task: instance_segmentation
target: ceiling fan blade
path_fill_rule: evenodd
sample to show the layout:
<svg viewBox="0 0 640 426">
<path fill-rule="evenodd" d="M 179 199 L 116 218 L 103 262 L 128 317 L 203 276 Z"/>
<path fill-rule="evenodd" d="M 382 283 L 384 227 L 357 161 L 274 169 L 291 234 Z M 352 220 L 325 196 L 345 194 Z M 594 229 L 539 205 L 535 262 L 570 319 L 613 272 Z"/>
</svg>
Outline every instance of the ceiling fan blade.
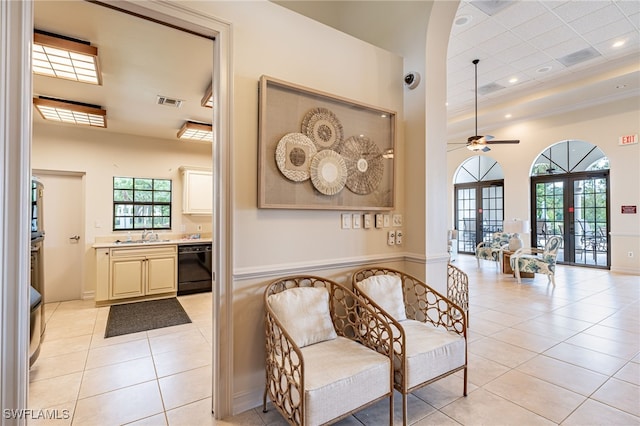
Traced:
<svg viewBox="0 0 640 426">
<path fill-rule="evenodd" d="M 488 144 L 519 144 L 520 142 L 520 140 L 487 140 L 483 143 Z"/>
</svg>

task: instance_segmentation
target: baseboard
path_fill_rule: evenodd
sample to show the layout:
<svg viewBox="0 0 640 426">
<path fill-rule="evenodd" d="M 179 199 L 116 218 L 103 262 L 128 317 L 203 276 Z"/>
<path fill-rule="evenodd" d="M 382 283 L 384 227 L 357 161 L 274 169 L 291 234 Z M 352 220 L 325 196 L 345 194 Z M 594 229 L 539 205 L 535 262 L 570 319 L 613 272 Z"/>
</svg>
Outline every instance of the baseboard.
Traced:
<svg viewBox="0 0 640 426">
<path fill-rule="evenodd" d="M 84 291 L 82 294 L 81 299 L 84 300 L 88 300 L 95 299 L 95 291 L 91 290 L 93 291 Z"/>
<path fill-rule="evenodd" d="M 256 389 L 240 393 L 234 394 L 233 399 L 233 408 L 232 406 L 233 415 L 236 415 L 245 411 L 259 407 L 261 409 L 263 398 L 264 392 L 264 388 Z"/>
<path fill-rule="evenodd" d="M 640 269 L 636 268 L 624 267 L 611 267 L 611 272 L 629 275 L 640 275 Z"/>
</svg>

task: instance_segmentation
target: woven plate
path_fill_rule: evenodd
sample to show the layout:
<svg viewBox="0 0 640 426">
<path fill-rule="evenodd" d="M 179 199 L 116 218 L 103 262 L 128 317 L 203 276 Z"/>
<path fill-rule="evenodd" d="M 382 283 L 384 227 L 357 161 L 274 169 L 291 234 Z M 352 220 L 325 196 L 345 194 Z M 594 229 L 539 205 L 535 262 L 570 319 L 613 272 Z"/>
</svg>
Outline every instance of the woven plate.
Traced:
<svg viewBox="0 0 640 426">
<path fill-rule="evenodd" d="M 344 159 L 347 170 L 347 176 L 346 185 L 353 193 L 364 195 L 371 193 L 376 189 L 382 180 L 384 169 L 383 158 L 380 150 L 376 143 L 367 137 L 361 136 L 352 136 L 343 142 L 339 149 L 339 153 Z"/>
<path fill-rule="evenodd" d="M 344 188 L 347 177 L 347 171 L 344 159 L 337 153 L 331 150 L 321 150 L 311 159 L 310 173 L 313 186 L 321 193 L 327 195 L 334 195 L 338 193 Z"/>
<path fill-rule="evenodd" d="M 282 174 L 290 180 L 298 182 L 306 180 L 310 178 L 309 170 L 311 159 L 317 153 L 317 149 L 311 140 L 306 136 L 300 133 L 290 133 L 283 136 L 276 147 L 275 156 L 277 165 Z"/>
<path fill-rule="evenodd" d="M 315 144 L 318 150 L 329 149 L 333 149 L 339 145 L 343 139 L 343 129 L 341 123 L 334 113 L 327 109 L 319 107 L 308 111 L 302 121 L 301 132 L 309 137 Z"/>
</svg>

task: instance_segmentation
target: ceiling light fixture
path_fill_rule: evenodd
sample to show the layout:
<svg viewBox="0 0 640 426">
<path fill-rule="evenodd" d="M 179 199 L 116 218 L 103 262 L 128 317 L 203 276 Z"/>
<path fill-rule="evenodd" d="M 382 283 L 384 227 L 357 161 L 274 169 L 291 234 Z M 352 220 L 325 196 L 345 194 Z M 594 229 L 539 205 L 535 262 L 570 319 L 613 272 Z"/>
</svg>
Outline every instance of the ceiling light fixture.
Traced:
<svg viewBox="0 0 640 426">
<path fill-rule="evenodd" d="M 508 119 L 512 117 L 512 114 L 506 114 L 505 117 L 506 118 Z"/>
<path fill-rule="evenodd" d="M 518 82 L 518 78 L 516 77 L 514 77 L 510 79 L 509 82 L 509 83 L 514 84 L 517 82 Z"/>
<path fill-rule="evenodd" d="M 213 139 L 212 128 L 211 124 L 192 122 L 194 121 L 186 121 L 180 130 L 177 134 L 178 139 L 185 139 L 205 141 L 212 141 Z"/>
<path fill-rule="evenodd" d="M 482 144 L 476 143 L 471 143 L 466 146 L 466 147 L 468 150 L 476 152 L 478 151 L 482 151 L 484 152 L 489 151 L 489 148 Z"/>
<path fill-rule="evenodd" d="M 97 58 L 98 54 L 98 49 L 87 42 L 37 30 L 34 33 L 34 42 L 32 52 L 32 70 L 36 74 L 65 79 L 99 85 L 102 85 Z"/>
<path fill-rule="evenodd" d="M 105 128 L 107 127 L 106 118 L 106 111 L 97 105 L 88 104 L 45 97 L 33 98 L 33 104 L 44 119 L 59 122 Z"/>
<path fill-rule="evenodd" d="M 201 101 L 201 105 L 204 107 L 212 108 L 213 104 L 212 89 L 212 84 L 209 84 L 209 85 Z"/>
<path fill-rule="evenodd" d="M 625 40 L 620 40 L 613 43 L 612 47 L 614 48 L 618 48 L 623 46 L 625 44 Z"/>
</svg>

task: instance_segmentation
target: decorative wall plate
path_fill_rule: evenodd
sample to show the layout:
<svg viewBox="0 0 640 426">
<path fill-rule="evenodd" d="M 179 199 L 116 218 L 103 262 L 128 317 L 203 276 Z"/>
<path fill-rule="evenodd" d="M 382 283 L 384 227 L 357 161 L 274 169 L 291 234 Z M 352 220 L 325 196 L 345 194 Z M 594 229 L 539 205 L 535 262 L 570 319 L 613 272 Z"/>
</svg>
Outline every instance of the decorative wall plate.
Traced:
<svg viewBox="0 0 640 426">
<path fill-rule="evenodd" d="M 384 166 L 382 154 L 376 143 L 367 137 L 363 136 L 352 136 L 343 142 L 339 148 L 339 153 L 344 159 L 347 169 L 347 176 L 346 185 L 353 193 L 364 195 L 371 193 L 377 188 L 382 179 L 384 171 Z"/>
<path fill-rule="evenodd" d="M 299 133 L 289 133 L 280 139 L 276 148 L 275 155 L 277 165 L 282 174 L 289 179 L 293 181 L 300 182 L 309 179 L 310 175 L 309 170 L 311 159 L 316 155 L 317 150 L 313 142 L 306 135 Z"/>
<path fill-rule="evenodd" d="M 319 107 L 308 111 L 302 121 L 301 132 L 309 137 L 315 144 L 318 150 L 329 149 L 333 149 L 339 145 L 343 139 L 343 129 L 341 123 L 335 114 L 326 108 Z"/>
<path fill-rule="evenodd" d="M 327 195 L 334 195 L 341 191 L 345 185 L 347 177 L 347 171 L 344 159 L 337 152 L 330 150 L 321 150 L 311 159 L 310 173 L 313 186 L 321 193 Z"/>
</svg>

